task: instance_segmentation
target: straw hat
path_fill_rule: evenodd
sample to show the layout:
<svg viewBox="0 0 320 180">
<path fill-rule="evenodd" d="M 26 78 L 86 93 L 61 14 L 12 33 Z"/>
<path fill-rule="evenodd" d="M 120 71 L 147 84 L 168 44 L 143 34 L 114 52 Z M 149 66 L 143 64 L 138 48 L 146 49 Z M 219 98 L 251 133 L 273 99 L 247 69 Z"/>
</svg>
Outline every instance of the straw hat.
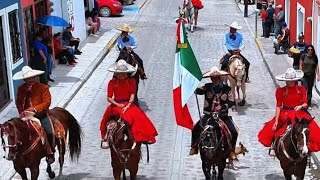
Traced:
<svg viewBox="0 0 320 180">
<path fill-rule="evenodd" d="M 40 75 L 44 73 L 44 71 L 36 70 L 31 69 L 29 66 L 24 66 L 21 71 L 20 71 L 15 74 L 14 73 L 13 80 L 21 80 L 36 76 Z"/>
<path fill-rule="evenodd" d="M 296 81 L 302 78 L 304 75 L 303 71 L 299 70 L 296 70 L 292 68 L 288 68 L 284 74 L 277 75 L 275 78 L 280 81 Z"/>
<path fill-rule="evenodd" d="M 134 31 L 133 28 L 132 28 L 128 25 L 124 25 L 121 27 L 117 28 L 117 30 L 118 30 L 131 33 L 132 32 Z"/>
<path fill-rule="evenodd" d="M 108 69 L 108 71 L 118 73 L 129 73 L 136 72 L 137 69 L 131 65 L 127 63 L 126 62 L 125 60 L 121 59 L 119 61 L 111 65 Z"/>
<path fill-rule="evenodd" d="M 230 25 L 228 24 L 223 24 L 225 25 L 235 29 L 240 30 L 244 27 L 240 26 L 239 25 L 237 21 L 233 21 Z"/>
<path fill-rule="evenodd" d="M 203 74 L 203 78 L 212 77 L 227 75 L 229 74 L 225 71 L 221 70 L 216 66 L 214 66 L 210 69 L 211 70 Z"/>
</svg>

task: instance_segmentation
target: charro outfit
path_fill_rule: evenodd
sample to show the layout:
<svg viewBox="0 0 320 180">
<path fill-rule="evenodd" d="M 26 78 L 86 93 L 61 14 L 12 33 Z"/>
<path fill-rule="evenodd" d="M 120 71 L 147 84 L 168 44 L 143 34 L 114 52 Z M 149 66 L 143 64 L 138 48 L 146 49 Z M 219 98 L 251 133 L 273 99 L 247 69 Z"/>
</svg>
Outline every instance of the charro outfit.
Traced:
<svg viewBox="0 0 320 180">
<path fill-rule="evenodd" d="M 310 134 L 308 147 L 310 152 L 315 152 L 320 150 L 320 128 L 312 118 L 309 112 L 305 109 L 297 111 L 294 110 L 295 107 L 303 104 L 307 102 L 306 93 L 306 89 L 302 86 L 296 85 L 292 87 L 287 86 L 283 87 L 277 88 L 276 93 L 276 106 L 281 108 L 277 127 L 275 132 L 272 129 L 276 119 L 276 117 L 273 118 L 265 124 L 261 131 L 258 134 L 258 139 L 260 143 L 267 147 L 271 146 L 274 140 L 282 135 L 286 132 L 287 124 L 287 119 L 290 119 L 292 125 L 296 125 L 295 117 L 299 118 L 304 118 L 308 120 L 313 121 L 309 124 Z"/>
<path fill-rule="evenodd" d="M 158 135 L 157 131 L 150 119 L 146 115 L 143 111 L 134 104 L 131 104 L 129 108 L 123 113 L 122 112 L 123 109 L 112 104 L 107 107 L 107 108 L 104 114 L 100 125 L 101 137 L 103 139 L 105 138 L 107 121 L 113 118 L 119 119 L 120 115 L 123 120 L 124 120 L 130 125 L 133 136 L 135 142 L 140 142 L 155 143 L 156 141 L 155 137 Z M 108 86 L 108 91 L 107 96 L 114 99 L 118 103 L 123 104 L 127 106 L 129 102 L 130 96 L 136 92 L 136 84 L 134 79 L 128 78 L 124 79 L 120 79 L 115 77 L 115 78 L 109 81 Z M 125 60 L 121 60 L 117 63 L 120 63 Z"/>
<path fill-rule="evenodd" d="M 240 53 L 245 47 L 245 43 L 242 34 L 238 33 L 239 32 L 231 33 L 229 32 L 224 35 L 223 44 L 224 58 L 222 62 L 221 63 L 221 69 L 223 70 L 227 70 L 229 59 L 234 54 L 233 50 L 234 51 L 240 50 Z M 249 75 L 249 71 L 250 63 L 241 53 L 239 54 L 243 60 L 243 62 L 245 65 L 246 76 L 246 80 L 248 80 Z M 242 27 L 237 25 L 239 24 L 235 21 L 230 25 L 224 24 L 226 25 L 232 27 L 230 28 L 238 29 L 242 29 Z M 230 52 L 231 56 L 226 55 Z"/>
<path fill-rule="evenodd" d="M 35 113 L 34 117 L 38 118 L 40 120 L 41 124 L 45 131 L 47 136 L 47 138 L 51 147 L 51 151 L 54 152 L 54 136 L 53 127 L 50 121 L 47 116 L 47 113 L 51 104 L 51 96 L 48 85 L 43 84 L 38 82 L 36 82 L 31 86 L 30 86 L 25 83 L 19 86 L 18 89 L 16 103 L 19 114 L 21 114 L 26 110 L 29 108 L 33 108 L 35 112 Z M 36 72 L 40 72 L 41 75 L 43 71 L 32 70 L 30 67 L 26 66 L 22 69 L 21 74 L 29 74 L 23 72 Z M 13 78 L 13 79 L 17 80 L 19 79 L 15 79 L 16 75 L 20 73 L 19 71 Z"/>
</svg>

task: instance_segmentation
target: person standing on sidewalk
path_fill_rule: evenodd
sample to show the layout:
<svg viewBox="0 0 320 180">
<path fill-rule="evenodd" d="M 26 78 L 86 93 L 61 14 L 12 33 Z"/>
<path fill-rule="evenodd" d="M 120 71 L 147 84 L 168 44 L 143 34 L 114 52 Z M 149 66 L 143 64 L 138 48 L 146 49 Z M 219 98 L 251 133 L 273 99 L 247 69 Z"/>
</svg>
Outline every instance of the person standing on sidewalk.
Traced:
<svg viewBox="0 0 320 180">
<path fill-rule="evenodd" d="M 308 45 L 307 48 L 307 53 L 302 55 L 300 59 L 300 64 L 299 69 L 303 71 L 304 72 L 304 76 L 302 80 L 302 84 L 304 85 L 307 90 L 308 109 L 311 110 L 312 108 L 311 109 L 312 90 L 313 88 L 316 75 L 316 73 L 318 78 L 317 81 L 319 81 L 320 80 L 319 78 L 318 59 L 317 55 L 315 54 L 315 50 L 313 45 Z"/>
<path fill-rule="evenodd" d="M 293 59 L 293 68 L 295 69 L 299 69 L 300 59 L 302 55 L 302 54 L 307 53 L 307 45 L 304 41 L 304 36 L 301 32 L 301 34 L 299 34 L 298 38 L 298 42 L 295 43 L 291 46 L 294 48 L 300 51 L 298 52 L 300 53 L 294 53 L 290 51 L 288 53 L 289 57 L 292 57 Z"/>
<path fill-rule="evenodd" d="M 304 73 L 300 70 L 295 70 L 292 68 L 288 68 L 284 74 L 279 75 L 275 77 L 278 81 L 285 81 L 286 86 L 277 88 L 275 95 L 276 97 L 276 111 L 275 116 L 269 121 L 263 127 L 258 134 L 258 141 L 266 147 L 271 147 L 269 153 L 270 156 L 275 156 L 274 140 L 282 136 L 286 131 L 288 124 L 288 120 L 290 120 L 292 125 L 296 124 L 295 118 L 299 119 L 304 118 L 310 121 L 309 128 L 310 132 L 309 137 L 308 148 L 309 152 L 315 152 L 320 151 L 320 128 L 310 114 L 307 109 L 306 89 L 304 87 L 297 84 L 297 81 L 303 77 Z"/>
<path fill-rule="evenodd" d="M 239 26 L 237 21 L 233 21 L 229 26 L 229 24 L 225 24 L 225 25 L 230 27 L 230 28 L 229 32 L 224 35 L 223 45 L 223 49 L 225 54 L 221 63 L 221 68 L 222 70 L 226 70 L 229 62 L 229 59 L 231 56 L 236 54 L 241 56 L 245 65 L 246 75 L 246 82 L 249 83 L 249 71 L 250 63 L 241 53 L 241 52 L 245 47 L 244 39 L 243 38 L 242 34 L 238 33 L 237 30 L 239 30 L 243 28 L 242 26 Z"/>
<path fill-rule="evenodd" d="M 33 44 L 34 46 L 35 53 L 35 57 L 32 63 L 32 64 L 36 70 L 40 70 L 45 72 L 43 74 L 39 76 L 40 80 L 40 83 L 46 84 L 47 86 L 48 82 L 48 71 L 47 62 L 48 52 L 47 48 L 42 42 L 42 37 L 40 33 L 36 31 L 35 36 L 35 40 Z"/>
<path fill-rule="evenodd" d="M 261 37 L 265 37 L 266 35 L 266 31 L 265 33 L 266 29 L 266 19 L 267 13 L 266 8 L 267 10 L 266 6 L 263 6 L 262 9 L 261 13 L 260 11 L 260 15 L 262 22 L 262 32 L 263 30 L 262 35 Z"/>
<path fill-rule="evenodd" d="M 282 5 L 278 5 L 277 7 L 276 5 L 276 10 L 279 12 L 275 15 L 274 13 L 274 37 L 277 38 L 278 36 L 281 32 L 280 33 L 281 29 L 281 25 L 282 27 L 281 23 L 284 22 L 285 18 L 285 16 L 284 12 L 282 8 Z"/>
<path fill-rule="evenodd" d="M 266 31 L 265 38 L 269 38 L 270 34 L 272 30 L 272 26 L 274 21 L 273 18 L 275 11 L 275 10 L 272 5 L 272 3 L 269 3 L 267 10 L 266 21 Z"/>
</svg>

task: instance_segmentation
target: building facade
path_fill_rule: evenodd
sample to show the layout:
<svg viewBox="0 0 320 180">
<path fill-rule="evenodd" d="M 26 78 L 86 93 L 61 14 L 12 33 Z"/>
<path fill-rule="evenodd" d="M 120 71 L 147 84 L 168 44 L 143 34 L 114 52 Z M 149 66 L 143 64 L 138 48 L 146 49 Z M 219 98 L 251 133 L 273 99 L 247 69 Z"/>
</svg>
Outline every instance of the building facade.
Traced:
<svg viewBox="0 0 320 180">
<path fill-rule="evenodd" d="M 23 29 L 21 5 L 20 0 L 11 0 L 9 1 L 0 1 L 0 117 L 6 114 L 14 105 L 15 94 L 17 87 L 19 83 L 12 80 L 12 75 L 16 72 L 20 70 L 22 66 L 26 64 L 25 40 L 23 35 Z"/>
</svg>

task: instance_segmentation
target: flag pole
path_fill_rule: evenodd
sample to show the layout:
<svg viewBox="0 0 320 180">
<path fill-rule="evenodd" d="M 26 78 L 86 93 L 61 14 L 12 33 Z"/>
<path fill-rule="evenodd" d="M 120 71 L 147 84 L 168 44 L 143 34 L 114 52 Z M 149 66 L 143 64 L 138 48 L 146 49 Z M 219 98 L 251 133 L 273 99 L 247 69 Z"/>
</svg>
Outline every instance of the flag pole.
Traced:
<svg viewBox="0 0 320 180">
<path fill-rule="evenodd" d="M 199 104 L 198 98 L 196 93 L 195 93 L 197 105 L 199 115 L 199 119 L 201 119 L 200 109 Z"/>
</svg>

